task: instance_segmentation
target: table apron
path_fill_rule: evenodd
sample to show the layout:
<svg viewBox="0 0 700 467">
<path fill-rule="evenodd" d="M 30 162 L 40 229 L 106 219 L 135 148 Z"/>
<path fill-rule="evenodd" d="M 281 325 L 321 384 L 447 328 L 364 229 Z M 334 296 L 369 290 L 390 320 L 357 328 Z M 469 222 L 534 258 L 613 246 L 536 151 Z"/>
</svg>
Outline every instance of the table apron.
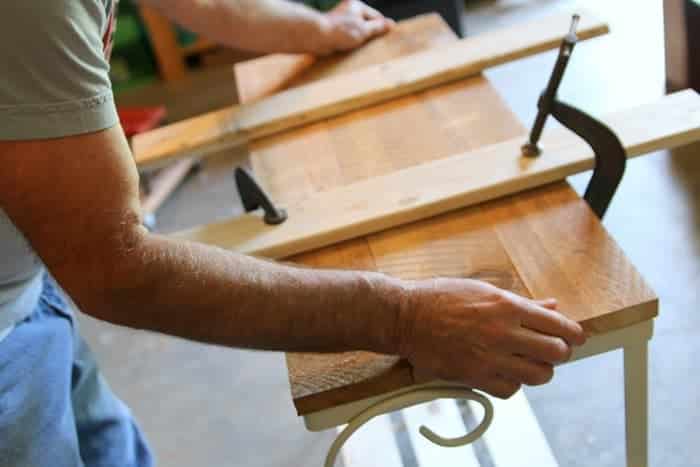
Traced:
<svg viewBox="0 0 700 467">
<path fill-rule="evenodd" d="M 387 398 L 400 395 L 413 390 L 443 383 L 437 382 L 411 386 L 377 396 L 355 401 L 303 415 L 306 428 L 311 431 L 319 431 L 342 425 L 347 423 L 358 414 L 378 402 Z M 586 344 L 574 350 L 572 357 L 567 363 L 619 349 L 648 341 L 653 336 L 653 320 L 648 320 L 640 323 L 604 334 L 590 337 Z"/>
</svg>

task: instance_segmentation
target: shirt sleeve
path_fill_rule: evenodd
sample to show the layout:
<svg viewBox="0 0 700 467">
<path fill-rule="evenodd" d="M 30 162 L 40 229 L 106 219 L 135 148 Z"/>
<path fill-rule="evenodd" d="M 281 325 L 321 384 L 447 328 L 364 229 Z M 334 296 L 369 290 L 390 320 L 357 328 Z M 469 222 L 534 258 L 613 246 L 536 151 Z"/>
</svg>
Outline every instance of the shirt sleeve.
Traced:
<svg viewBox="0 0 700 467">
<path fill-rule="evenodd" d="M 114 126 L 118 120 L 109 78 L 109 65 L 105 57 L 102 37 L 108 21 L 105 6 L 101 0 L 12 0 L 0 2 L 0 60 L 3 70 L 0 80 L 0 140 L 19 140 L 53 138 L 93 132 Z"/>
</svg>

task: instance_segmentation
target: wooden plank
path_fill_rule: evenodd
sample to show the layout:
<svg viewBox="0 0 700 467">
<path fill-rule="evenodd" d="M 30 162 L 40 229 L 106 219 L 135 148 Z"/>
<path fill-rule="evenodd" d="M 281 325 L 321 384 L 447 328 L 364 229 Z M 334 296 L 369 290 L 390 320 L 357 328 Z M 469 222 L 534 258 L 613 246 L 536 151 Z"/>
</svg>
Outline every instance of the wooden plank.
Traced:
<svg viewBox="0 0 700 467">
<path fill-rule="evenodd" d="M 131 143 L 137 164 L 155 164 L 174 157 L 203 154 L 348 112 L 477 74 L 487 68 L 557 47 L 566 31 L 571 17 L 571 13 L 558 13 L 550 17 L 465 39 L 438 50 L 431 50 L 370 67 L 351 73 L 335 76 L 268 97 L 253 103 L 225 109 L 175 124 L 175 128 L 165 127 L 135 136 Z M 579 38 L 586 39 L 608 32 L 607 25 L 588 12 L 583 12 L 578 31 Z"/>
<path fill-rule="evenodd" d="M 496 233 L 494 220 L 489 208 L 493 202 L 478 207 L 474 207 L 438 216 L 422 222 L 420 229 L 415 229 L 413 224 L 388 230 L 368 237 L 370 249 L 376 270 L 402 279 L 413 280 L 437 277 L 456 277 L 482 280 L 522 295 L 529 295 L 529 291 L 521 279 L 500 239 Z"/>
<path fill-rule="evenodd" d="M 339 117 L 329 122 L 322 122 L 281 135 L 272 136 L 251 145 L 251 163 L 256 174 L 274 199 L 289 207 L 318 193 L 427 162 L 451 156 L 489 144 L 501 142 L 521 133 L 521 125 L 509 114 L 499 117 L 499 125 L 490 124 L 485 116 L 507 110 L 491 85 L 482 77 L 474 77 L 447 86 L 394 100 L 381 106 L 381 110 L 367 109 Z"/>
<path fill-rule="evenodd" d="M 367 67 L 384 63 L 394 58 L 452 44 L 457 39 L 439 14 L 431 13 L 398 22 L 391 33 L 369 42 L 362 47 L 353 51 L 320 58 L 307 55 L 273 54 L 234 64 L 237 91 L 240 103 L 246 104 L 286 89 L 290 89 L 335 75 L 354 72 Z"/>
<path fill-rule="evenodd" d="M 264 96 L 273 94 L 289 86 L 291 80 L 314 64 L 316 60 L 314 56 L 305 54 L 271 54 L 241 63 L 254 64 L 256 72 L 268 77 L 268 79 L 251 79 L 241 78 L 235 73 L 237 94 L 239 103 L 249 103 L 258 100 Z M 234 65 L 234 70 L 240 70 L 240 65 Z"/>
<path fill-rule="evenodd" d="M 256 213 L 196 228 L 177 234 L 179 238 L 210 244 L 247 254 L 281 258 L 407 223 L 556 181 L 593 167 L 593 155 L 586 143 L 567 130 L 557 129 L 546 133 L 542 141 L 542 154 L 536 158 L 524 158 L 519 154 L 523 139 L 518 138 L 448 158 L 412 167 L 383 176 L 369 179 L 318 194 L 288 208 L 289 220 L 278 226 L 266 226 Z M 656 102 L 607 116 L 604 120 L 615 131 L 631 157 L 660 149 L 676 147 L 700 139 L 700 96 L 691 90 L 660 98 Z"/>
<path fill-rule="evenodd" d="M 558 297 L 560 309 L 566 310 L 566 315 L 581 323 L 590 335 L 600 334 L 641 322 L 656 317 L 658 309 L 658 300 L 634 266 L 626 259 L 624 254 L 597 220 L 589 216 L 590 207 L 573 192 L 549 186 L 536 191 L 523 193 L 515 199 L 491 203 L 489 213 L 494 222 L 494 229 L 519 275 L 532 295 L 538 297 Z"/>
<path fill-rule="evenodd" d="M 502 141 L 522 132 L 520 125 L 485 78 L 476 76 L 455 83 L 396 99 L 381 106 L 362 110 L 253 142 L 250 146 L 250 161 L 256 175 L 274 199 L 288 206 L 316 193 L 432 160 L 449 156 L 483 145 Z M 457 39 L 440 16 L 432 14 L 398 23 L 392 34 L 384 36 L 359 50 L 339 63 L 324 59 L 292 81 L 292 85 L 304 83 L 335 70 L 353 71 L 351 66 L 364 67 L 383 62 L 399 54 L 415 53 L 430 47 L 440 47 Z M 234 71 L 239 83 L 264 79 L 263 70 L 253 62 L 246 65 L 237 65 Z M 500 125 L 492 125 L 484 117 L 497 114 Z"/>
</svg>

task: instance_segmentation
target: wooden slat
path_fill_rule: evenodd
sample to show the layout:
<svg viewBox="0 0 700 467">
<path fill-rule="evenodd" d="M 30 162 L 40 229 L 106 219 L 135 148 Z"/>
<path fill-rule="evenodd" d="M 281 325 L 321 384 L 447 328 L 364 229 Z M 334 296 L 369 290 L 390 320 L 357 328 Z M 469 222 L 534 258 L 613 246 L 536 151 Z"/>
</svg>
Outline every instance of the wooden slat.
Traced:
<svg viewBox="0 0 700 467">
<path fill-rule="evenodd" d="M 284 89 L 290 89 L 329 77 L 353 72 L 397 58 L 424 51 L 453 44 L 458 38 L 438 13 L 428 13 L 398 22 L 390 33 L 374 39 L 355 50 L 320 58 L 316 56 L 311 63 L 305 55 L 286 55 L 274 54 L 234 64 L 236 84 L 241 103 L 249 103 Z M 285 85 L 275 87 L 282 79 Z"/>
<path fill-rule="evenodd" d="M 657 299 L 634 266 L 626 259 L 624 254 L 597 220 L 587 215 L 590 207 L 573 192 L 550 187 L 545 187 L 536 191 L 523 193 L 515 199 L 505 202 L 500 200 L 490 204 L 489 213 L 494 222 L 494 230 L 529 292 L 536 297 L 558 297 L 560 307 L 570 317 L 580 322 L 590 335 L 600 334 L 625 327 L 656 316 L 658 308 Z"/>
<path fill-rule="evenodd" d="M 289 206 L 319 192 L 440 158 L 447 157 L 482 145 L 500 142 L 523 132 L 521 126 L 486 79 L 481 76 L 476 76 L 461 81 L 396 99 L 380 106 L 361 110 L 291 131 L 257 140 L 250 144 L 250 163 L 257 177 L 274 199 Z M 336 58 L 324 59 L 296 77 L 287 76 L 291 86 L 302 85 L 340 69 L 346 72 L 384 62 L 401 54 L 409 54 L 455 42 L 456 37 L 439 15 L 431 14 L 399 22 L 391 34 L 383 36 L 338 62 Z M 234 71 L 238 84 L 266 81 L 263 68 L 255 61 L 246 64 L 236 65 Z M 499 125 L 492 125 L 484 117 L 498 114 Z M 283 65 L 279 73 L 286 73 Z"/>
<path fill-rule="evenodd" d="M 272 54 L 235 65 L 236 87 L 239 103 L 249 103 L 282 90 L 289 85 L 292 77 L 297 76 L 316 62 L 315 56 L 304 54 Z M 237 70 L 249 63 L 255 64 L 256 73 L 263 73 L 269 79 L 239 79 Z"/>
<path fill-rule="evenodd" d="M 332 77 L 271 96 L 254 103 L 222 110 L 135 136 L 131 144 L 138 164 L 155 164 L 174 157 L 195 154 L 200 155 L 295 127 L 324 119 L 477 74 L 487 68 L 557 47 L 566 31 L 571 17 L 571 13 L 559 13 L 546 18 L 461 40 L 445 48 L 423 52 L 350 73 Z M 588 12 L 583 12 L 578 31 L 581 40 L 607 33 L 607 25 Z"/>
<path fill-rule="evenodd" d="M 567 130 L 559 129 L 546 133 L 542 141 L 543 152 L 538 158 L 525 158 L 520 155 L 521 137 L 463 154 L 406 169 L 318 194 L 294 206 L 288 207 L 289 219 L 279 226 L 266 226 L 256 214 L 245 215 L 238 218 L 197 228 L 177 234 L 179 238 L 215 245 L 242 253 L 281 258 L 453 210 L 556 181 L 593 167 L 593 155 L 586 143 Z M 660 149 L 675 147 L 700 139 L 700 97 L 694 91 L 684 91 L 634 109 L 618 112 L 605 118 L 605 122 L 616 132 L 630 157 Z"/>
<path fill-rule="evenodd" d="M 437 277 L 456 277 L 483 280 L 501 288 L 523 295 L 529 295 L 529 291 L 521 279 L 508 254 L 494 228 L 494 220 L 489 207 L 494 203 L 488 203 L 481 207 L 475 207 L 450 213 L 423 221 L 420 229 L 416 229 L 409 225 L 388 230 L 368 237 L 370 249 L 376 270 L 402 279 L 413 280 Z"/>
<path fill-rule="evenodd" d="M 508 111 L 491 85 L 482 77 L 474 77 L 459 82 L 398 99 L 382 105 L 380 110 L 367 109 L 342 116 L 327 122 L 321 122 L 287 133 L 266 138 L 251 144 L 251 163 L 257 176 L 273 199 L 287 206 L 297 205 L 305 199 L 341 186 L 376 177 L 506 140 L 523 132 L 519 122 L 509 114 L 499 117 L 499 125 L 489 124 L 487 117 L 493 112 Z"/>
</svg>

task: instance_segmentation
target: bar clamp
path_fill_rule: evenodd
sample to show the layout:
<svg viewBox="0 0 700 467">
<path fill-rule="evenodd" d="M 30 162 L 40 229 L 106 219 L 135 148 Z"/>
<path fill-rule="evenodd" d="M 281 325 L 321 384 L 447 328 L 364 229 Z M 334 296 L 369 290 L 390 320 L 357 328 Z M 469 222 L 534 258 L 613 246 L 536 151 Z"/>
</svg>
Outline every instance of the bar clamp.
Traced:
<svg viewBox="0 0 700 467">
<path fill-rule="evenodd" d="M 538 143 L 547 118 L 550 114 L 563 125 L 586 141 L 593 150 L 595 158 L 595 164 L 592 177 L 585 191 L 584 198 L 598 217 L 602 219 L 613 197 L 625 171 L 627 157 L 623 145 L 613 131 L 603 123 L 581 110 L 558 99 L 557 92 L 577 40 L 576 29 L 579 19 L 579 15 L 574 15 L 569 32 L 563 40 L 559 50 L 559 54 L 546 88 L 538 99 L 538 112 L 527 143 L 522 146 L 522 156 L 527 157 L 537 157 L 540 153 Z"/>
<path fill-rule="evenodd" d="M 269 225 L 277 225 L 283 223 L 287 218 L 287 212 L 273 203 L 268 195 L 265 191 L 248 171 L 241 167 L 237 167 L 234 171 L 234 178 L 239 196 L 246 212 L 250 212 L 260 208 L 264 211 L 263 221 Z"/>
</svg>

